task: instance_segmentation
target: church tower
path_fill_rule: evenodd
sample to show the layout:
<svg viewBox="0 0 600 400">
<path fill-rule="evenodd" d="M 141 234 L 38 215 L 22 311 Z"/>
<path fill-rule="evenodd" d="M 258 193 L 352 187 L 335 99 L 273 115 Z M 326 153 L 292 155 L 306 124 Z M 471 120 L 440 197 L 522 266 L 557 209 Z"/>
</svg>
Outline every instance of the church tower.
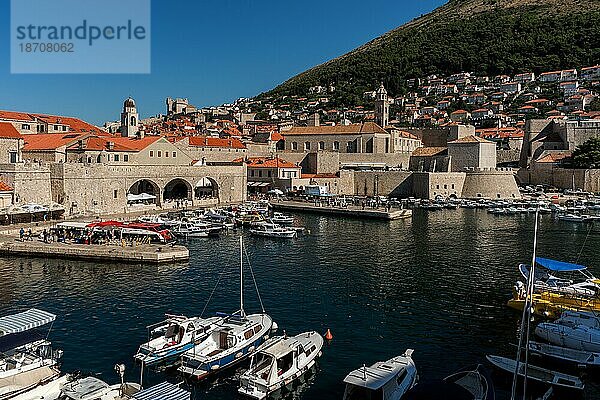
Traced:
<svg viewBox="0 0 600 400">
<path fill-rule="evenodd" d="M 123 107 L 123 111 L 121 114 L 121 126 L 120 128 L 121 136 L 126 137 L 136 137 L 138 134 L 138 130 L 139 118 L 135 102 L 130 96 L 124 102 Z"/>
<path fill-rule="evenodd" d="M 375 122 L 383 128 L 387 126 L 389 122 L 389 108 L 390 104 L 387 92 L 382 82 L 380 86 L 376 91 L 375 96 Z"/>
</svg>

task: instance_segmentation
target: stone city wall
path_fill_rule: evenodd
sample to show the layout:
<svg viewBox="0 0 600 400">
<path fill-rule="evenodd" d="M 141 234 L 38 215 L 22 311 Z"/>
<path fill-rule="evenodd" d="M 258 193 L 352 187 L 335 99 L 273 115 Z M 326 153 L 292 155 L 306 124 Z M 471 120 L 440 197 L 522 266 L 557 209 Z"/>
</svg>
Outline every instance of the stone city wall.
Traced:
<svg viewBox="0 0 600 400">
<path fill-rule="evenodd" d="M 16 164 L 0 164 L 0 180 L 6 183 L 14 189 L 14 200 L 16 205 L 29 203 L 42 204 L 50 204 L 52 199 L 51 192 L 50 169 L 46 166 L 35 163 L 18 163 Z"/>
</svg>

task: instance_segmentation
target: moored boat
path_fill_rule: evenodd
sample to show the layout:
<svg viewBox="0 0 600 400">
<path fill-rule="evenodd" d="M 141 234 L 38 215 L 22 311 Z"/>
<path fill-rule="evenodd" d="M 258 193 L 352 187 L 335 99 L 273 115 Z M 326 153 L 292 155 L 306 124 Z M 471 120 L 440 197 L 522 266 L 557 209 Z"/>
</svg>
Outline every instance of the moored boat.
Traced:
<svg viewBox="0 0 600 400">
<path fill-rule="evenodd" d="M 530 341 L 529 344 L 529 348 L 530 352 L 534 353 L 550 358 L 561 361 L 575 364 L 581 367 L 600 367 L 600 353 L 573 349 L 540 342 Z"/>
<path fill-rule="evenodd" d="M 241 375 L 239 393 L 255 399 L 264 399 L 270 396 L 283 395 L 292 388 L 294 383 L 315 365 L 317 357 L 321 355 L 322 346 L 324 342 L 323 337 L 318 333 L 313 331 L 304 333 L 291 337 L 286 335 L 271 338 L 260 347 L 252 358 L 250 369 Z"/>
<path fill-rule="evenodd" d="M 570 375 L 556 371 L 554 371 L 522 362 L 518 362 L 518 370 L 517 368 L 517 360 L 499 356 L 489 355 L 485 357 L 489 360 L 488 361 L 498 368 L 512 374 L 516 371 L 518 376 L 523 377 L 527 374 L 527 379 L 566 389 L 583 390 L 584 388 L 584 384 L 579 377 Z"/>
<path fill-rule="evenodd" d="M 430 400 L 434 399 L 455 400 L 495 400 L 495 390 L 491 379 L 487 371 L 483 365 L 478 365 L 473 367 L 468 367 L 450 375 L 441 380 L 434 380 L 426 382 L 418 383 L 403 396 L 401 400 Z"/>
<path fill-rule="evenodd" d="M 378 398 L 392 400 L 400 400 L 404 394 L 414 386 L 418 379 L 417 370 L 412 357 L 413 349 L 407 349 L 403 355 L 395 357 L 387 361 L 375 363 L 369 367 L 364 366 L 351 372 L 345 377 L 344 382 L 346 385 L 343 400 L 357 400 Z"/>
</svg>

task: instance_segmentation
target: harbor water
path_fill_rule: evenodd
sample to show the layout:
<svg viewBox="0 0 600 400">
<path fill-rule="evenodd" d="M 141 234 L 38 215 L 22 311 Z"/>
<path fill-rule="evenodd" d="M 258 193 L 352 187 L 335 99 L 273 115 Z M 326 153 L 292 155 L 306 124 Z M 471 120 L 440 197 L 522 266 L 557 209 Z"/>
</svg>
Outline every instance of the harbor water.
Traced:
<svg viewBox="0 0 600 400">
<path fill-rule="evenodd" d="M 330 328 L 334 338 L 324 349 L 316 372 L 292 397 L 307 399 L 341 399 L 344 388 L 342 380 L 350 370 L 403 353 L 408 348 L 412 348 L 421 380 L 440 378 L 470 364 L 485 363 L 486 353 L 514 357 L 520 314 L 506 306 L 515 280 L 520 277 L 516 266 L 531 259 L 534 215 L 494 216 L 484 210 L 460 209 L 431 212 L 416 209 L 412 219 L 386 222 L 300 214 L 296 215 L 297 224 L 307 226 L 308 234 L 289 241 L 246 236 L 245 243 L 266 311 L 290 335 L 312 330 L 323 333 Z M 126 363 L 126 380 L 139 381 L 139 367 L 133 366 L 133 355 L 147 336 L 146 326 L 160 321 L 165 313 L 194 316 L 202 312 L 221 273 L 222 279 L 206 309 L 205 316 L 217 311 L 234 312 L 239 306 L 239 261 L 238 234 L 230 233 L 217 238 L 197 238 L 189 241 L 190 262 L 174 265 L 150 266 L 35 259 L 0 259 L 0 315 L 22 311 L 30 307 L 38 307 L 59 315 L 50 333 L 54 346 L 64 350 L 63 371 L 80 371 L 92 373 L 110 383 L 118 382 L 112 366 L 117 363 Z M 595 275 L 600 275 L 600 229 L 594 227 L 588 235 L 588 225 L 557 221 L 544 214 L 540 225 L 538 255 L 588 265 Z M 244 365 L 215 379 L 192 387 L 195 399 L 224 399 L 237 397 L 237 377 Z M 250 274 L 245 274 L 245 308 L 248 313 L 261 311 Z M 586 378 L 585 399 L 600 399 L 600 376 L 590 372 Z M 508 398 L 506 383 L 500 374 L 495 374 L 500 399 Z M 145 371 L 143 380 L 152 383 L 165 378 L 161 374 Z M 167 378 L 176 383 L 178 375 L 170 374 Z"/>
</svg>

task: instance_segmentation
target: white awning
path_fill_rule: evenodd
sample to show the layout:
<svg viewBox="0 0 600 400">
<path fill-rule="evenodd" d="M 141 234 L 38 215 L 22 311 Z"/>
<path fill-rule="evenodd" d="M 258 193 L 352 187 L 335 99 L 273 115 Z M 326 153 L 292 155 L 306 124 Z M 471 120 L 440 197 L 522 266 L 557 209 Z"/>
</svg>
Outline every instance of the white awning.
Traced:
<svg viewBox="0 0 600 400">
<path fill-rule="evenodd" d="M 270 183 L 266 182 L 249 182 L 248 181 L 247 186 L 252 187 L 265 187 L 270 185 Z"/>
<path fill-rule="evenodd" d="M 143 390 L 133 395 L 133 399 L 138 400 L 190 400 L 191 396 L 190 393 L 180 388 L 176 385 L 172 384 L 168 382 L 165 382 Z"/>
<path fill-rule="evenodd" d="M 150 200 L 152 200 L 156 199 L 156 196 L 147 193 L 133 194 L 132 194 L 131 193 L 127 195 L 127 200 L 130 201 Z"/>
<path fill-rule="evenodd" d="M 37 309 L 33 308 L 17 314 L 0 317 L 0 336 L 26 331 L 38 327 L 42 326 L 54 321 L 56 319 L 56 315 Z"/>
</svg>

